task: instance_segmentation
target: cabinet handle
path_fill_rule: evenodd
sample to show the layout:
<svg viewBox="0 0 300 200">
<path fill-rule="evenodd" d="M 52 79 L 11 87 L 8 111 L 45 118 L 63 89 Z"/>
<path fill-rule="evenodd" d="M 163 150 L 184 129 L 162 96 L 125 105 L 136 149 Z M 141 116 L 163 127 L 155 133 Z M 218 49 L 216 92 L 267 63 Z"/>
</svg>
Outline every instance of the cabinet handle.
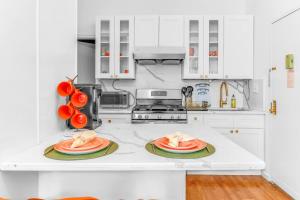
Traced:
<svg viewBox="0 0 300 200">
<path fill-rule="evenodd" d="M 230 130 L 230 133 L 233 133 L 233 130 Z"/>
<path fill-rule="evenodd" d="M 239 133 L 239 130 L 237 129 L 236 128 L 235 133 Z"/>
</svg>

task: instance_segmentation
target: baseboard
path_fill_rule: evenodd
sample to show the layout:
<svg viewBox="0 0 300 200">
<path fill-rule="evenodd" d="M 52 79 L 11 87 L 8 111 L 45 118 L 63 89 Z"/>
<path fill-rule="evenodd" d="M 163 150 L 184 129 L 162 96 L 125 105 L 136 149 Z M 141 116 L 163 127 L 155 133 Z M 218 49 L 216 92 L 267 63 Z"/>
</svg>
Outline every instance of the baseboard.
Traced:
<svg viewBox="0 0 300 200">
<path fill-rule="evenodd" d="M 235 171 L 237 170 L 231 171 L 227 170 L 221 171 L 202 171 L 198 170 L 200 171 L 187 171 L 187 175 L 261 175 L 261 171 L 260 170 L 256 170 L 246 171 L 247 170 L 241 171 Z"/>
<path fill-rule="evenodd" d="M 300 194 L 298 192 L 300 191 L 296 191 L 290 187 L 284 182 L 275 178 L 276 177 L 272 177 L 272 182 L 273 182 L 277 185 L 284 191 L 288 194 L 293 198 L 296 199 L 300 199 Z"/>
<path fill-rule="evenodd" d="M 262 175 L 267 181 L 272 182 L 272 178 L 270 174 L 264 170 L 263 172 L 262 170 Z"/>
</svg>

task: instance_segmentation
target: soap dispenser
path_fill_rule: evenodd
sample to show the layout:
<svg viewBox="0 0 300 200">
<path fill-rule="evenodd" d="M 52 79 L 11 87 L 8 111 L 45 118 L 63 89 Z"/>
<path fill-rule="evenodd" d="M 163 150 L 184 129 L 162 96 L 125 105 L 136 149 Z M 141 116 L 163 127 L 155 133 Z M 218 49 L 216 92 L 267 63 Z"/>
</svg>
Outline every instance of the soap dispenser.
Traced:
<svg viewBox="0 0 300 200">
<path fill-rule="evenodd" d="M 236 108 L 236 99 L 233 93 L 231 100 L 231 108 Z"/>
</svg>

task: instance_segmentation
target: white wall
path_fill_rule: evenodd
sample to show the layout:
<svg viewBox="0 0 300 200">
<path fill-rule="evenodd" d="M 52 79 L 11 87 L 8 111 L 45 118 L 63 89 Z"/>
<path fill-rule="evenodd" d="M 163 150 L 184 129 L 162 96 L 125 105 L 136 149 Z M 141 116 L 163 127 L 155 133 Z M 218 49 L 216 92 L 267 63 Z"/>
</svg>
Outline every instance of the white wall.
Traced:
<svg viewBox="0 0 300 200">
<path fill-rule="evenodd" d="M 40 126 L 39 132 L 40 140 L 43 140 L 49 136 L 58 133 L 66 128 L 65 122 L 57 118 L 57 109 L 59 104 L 65 103 L 65 99 L 57 95 L 56 88 L 57 84 L 61 81 L 66 80 L 65 76 L 73 77 L 77 74 L 76 69 L 77 61 L 76 57 L 77 51 L 76 47 L 77 43 L 76 39 L 77 25 L 77 3 L 73 0 L 40 0 L 39 15 L 39 84 L 39 114 Z"/>
<path fill-rule="evenodd" d="M 184 1 L 180 0 L 154 0 L 150 1 L 140 0 L 126 0 L 122 1 L 114 0 L 109 1 L 99 0 L 78 0 L 78 34 L 83 35 L 95 35 L 95 22 L 96 16 L 105 15 L 133 15 L 156 14 L 164 14 L 168 15 L 177 14 L 195 15 L 204 14 L 245 14 L 246 12 L 247 0 L 200 0 L 188 0 Z M 136 77 L 135 81 L 121 81 L 116 84 L 119 87 L 135 92 L 135 88 L 180 88 L 186 85 L 194 85 L 198 81 L 181 81 L 181 69 L 177 66 L 152 66 L 154 67 L 149 67 L 166 81 L 162 82 L 153 78 L 143 67 L 137 67 Z M 95 82 L 95 64 L 94 62 L 95 58 L 94 45 L 79 43 L 78 48 L 78 64 L 79 82 L 84 83 L 91 83 Z M 212 85 L 213 106 L 218 106 L 219 90 L 220 80 Z M 230 93 L 234 93 L 238 101 L 238 106 L 243 106 L 243 96 L 230 88 Z M 109 90 L 111 88 L 111 81 L 103 81 Z"/>
<path fill-rule="evenodd" d="M 94 34 L 95 27 L 94 29 L 95 20 L 97 15 L 133 15 L 142 14 L 140 15 L 149 14 L 208 14 L 242 14 L 246 12 L 246 6 L 247 0 L 183 0 L 137 0 L 108 0 L 110 1 L 102 0 L 78 0 L 78 33 L 87 35 Z"/>
<path fill-rule="evenodd" d="M 0 103 L 1 107 L 0 116 L 0 161 L 10 156 L 15 153 L 23 150 L 36 142 L 37 134 L 37 128 L 36 116 L 37 111 L 36 104 L 37 103 L 36 88 L 36 20 L 35 16 L 36 12 L 36 0 L 10 0 L 8 1 L 1 1 L 0 12 L 0 36 L 1 40 L 0 47 L 0 76 L 1 94 Z M 9 196 L 13 193 L 12 189 L 7 189 L 8 185 L 13 185 L 21 180 L 19 179 L 10 179 L 11 175 L 0 172 L 0 196 Z"/>
<path fill-rule="evenodd" d="M 267 0 L 262 1 L 260 0 L 248 0 L 248 6 L 247 13 L 255 15 L 255 35 L 254 54 L 255 58 L 254 63 L 254 74 L 256 78 L 261 78 L 267 81 L 268 77 L 268 69 L 272 67 L 271 62 L 271 48 L 270 46 L 272 42 L 271 39 L 271 22 L 272 22 L 292 10 L 300 7 L 300 3 L 299 0 L 275 0 L 277 1 Z M 275 154 L 276 151 L 273 149 L 272 145 L 275 133 L 271 131 L 272 129 L 272 123 L 274 123 L 273 119 L 268 116 L 267 124 L 269 128 L 267 128 L 266 139 L 266 155 L 267 169 L 266 174 L 271 177 L 281 177 L 275 181 L 285 189 L 289 188 L 289 192 L 294 191 L 299 192 L 299 188 L 297 189 L 294 183 L 298 181 L 299 177 L 299 171 L 292 171 L 293 175 L 289 176 L 287 171 L 291 171 L 291 166 L 288 165 L 297 160 L 288 159 L 284 161 L 287 165 L 281 170 L 272 170 L 277 168 L 276 163 L 278 158 Z M 264 90 L 266 91 L 265 104 L 264 106 L 266 111 L 268 109 L 270 101 L 269 97 L 270 95 L 268 87 L 266 83 Z M 289 116 L 289 118 L 297 118 L 297 116 Z M 293 124 L 286 123 L 285 122 L 286 126 L 290 126 Z M 280 95 L 286 95 L 283 90 Z M 298 104 L 298 102 L 294 102 L 294 104 Z M 295 137 L 294 140 L 299 141 Z M 295 89 L 293 92 L 297 92 Z M 292 134 L 291 132 L 286 134 Z M 300 198 L 299 196 L 294 198 Z"/>
</svg>

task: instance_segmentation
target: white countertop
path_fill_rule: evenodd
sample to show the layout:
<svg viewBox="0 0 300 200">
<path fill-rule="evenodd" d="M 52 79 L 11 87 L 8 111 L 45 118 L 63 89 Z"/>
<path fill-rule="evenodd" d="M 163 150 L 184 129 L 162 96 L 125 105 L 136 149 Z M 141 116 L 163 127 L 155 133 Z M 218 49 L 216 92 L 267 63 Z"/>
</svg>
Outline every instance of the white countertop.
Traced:
<svg viewBox="0 0 300 200">
<path fill-rule="evenodd" d="M 220 134 L 216 133 L 213 129 L 197 125 L 179 124 L 111 124 L 97 129 L 99 135 L 113 140 L 119 144 L 119 149 L 114 153 L 107 156 L 89 160 L 71 161 L 61 161 L 49 159 L 43 156 L 43 152 L 46 147 L 62 139 L 63 134 L 54 136 L 50 138 L 45 142 L 29 149 L 8 160 L 1 162 L 0 169 L 6 171 L 107 171 L 134 170 L 204 170 L 208 171 L 221 170 L 259 170 L 264 169 L 265 163 L 255 156 L 232 142 Z M 212 155 L 207 157 L 196 159 L 175 159 L 165 158 L 150 154 L 145 150 L 144 145 L 148 142 L 154 139 L 176 131 L 181 131 L 202 139 L 212 144 L 216 147 L 216 152 Z"/>
</svg>

